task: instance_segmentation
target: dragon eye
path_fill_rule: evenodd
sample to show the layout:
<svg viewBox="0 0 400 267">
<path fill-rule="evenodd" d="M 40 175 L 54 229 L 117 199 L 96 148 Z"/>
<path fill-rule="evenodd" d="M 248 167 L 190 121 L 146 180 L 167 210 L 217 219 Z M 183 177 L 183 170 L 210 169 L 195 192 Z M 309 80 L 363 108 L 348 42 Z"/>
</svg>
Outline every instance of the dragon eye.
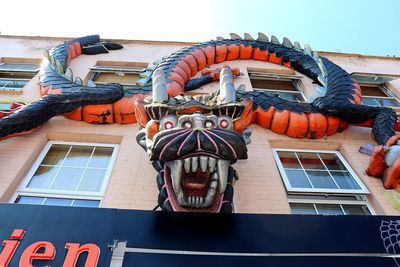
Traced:
<svg viewBox="0 0 400 267">
<path fill-rule="evenodd" d="M 175 116 L 169 115 L 170 116 L 166 116 L 162 118 L 161 117 L 160 124 L 160 129 L 162 130 L 166 130 L 171 129 L 175 127 L 177 123 L 177 118 Z"/>
<path fill-rule="evenodd" d="M 223 129 L 232 129 L 232 123 L 233 125 L 231 118 L 230 118 L 227 116 L 220 116 L 218 119 L 218 126 Z"/>
<path fill-rule="evenodd" d="M 163 126 L 164 126 L 164 129 L 171 129 L 173 126 L 173 122 L 169 121 L 166 121 Z"/>
</svg>

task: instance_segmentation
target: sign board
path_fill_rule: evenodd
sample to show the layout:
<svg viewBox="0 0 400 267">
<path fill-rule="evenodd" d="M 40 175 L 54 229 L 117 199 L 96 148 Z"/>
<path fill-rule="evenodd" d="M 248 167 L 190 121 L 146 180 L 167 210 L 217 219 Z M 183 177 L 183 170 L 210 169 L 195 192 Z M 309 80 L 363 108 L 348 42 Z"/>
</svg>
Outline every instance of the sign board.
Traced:
<svg viewBox="0 0 400 267">
<path fill-rule="evenodd" d="M 218 214 L 172 213 L 129 210 L 45 206 L 7 204 L 0 204 L 0 239 L 3 243 L 3 247 L 0 251 L 0 266 L 57 266 L 64 267 L 83 266 L 87 267 L 102 266 L 228 266 L 307 266 L 311 267 L 330 266 L 400 266 L 400 217 L 372 216 L 330 216 L 296 215 Z"/>
</svg>

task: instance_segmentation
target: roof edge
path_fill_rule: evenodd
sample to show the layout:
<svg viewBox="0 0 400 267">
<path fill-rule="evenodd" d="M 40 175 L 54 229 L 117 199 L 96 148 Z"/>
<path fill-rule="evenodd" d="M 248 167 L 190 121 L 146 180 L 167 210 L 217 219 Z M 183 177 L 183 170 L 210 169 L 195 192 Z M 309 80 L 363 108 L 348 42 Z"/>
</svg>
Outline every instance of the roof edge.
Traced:
<svg viewBox="0 0 400 267">
<path fill-rule="evenodd" d="M 135 43 L 140 44 L 161 44 L 159 43 L 170 45 L 183 45 L 189 46 L 198 44 L 201 42 L 194 42 L 172 41 L 146 40 L 121 39 L 113 38 L 104 38 L 104 39 L 122 43 L 123 44 Z M 367 58 L 379 59 L 388 60 L 399 60 L 400 62 L 400 57 L 383 56 L 371 55 L 367 55 L 352 53 L 335 52 L 325 51 L 318 51 L 317 49 L 318 54 L 322 56 L 352 57 Z M 0 38 L 10 38 L 34 40 L 45 40 L 64 41 L 71 40 L 77 37 L 63 37 L 41 36 L 15 35 L 4 35 L 0 34 Z"/>
</svg>

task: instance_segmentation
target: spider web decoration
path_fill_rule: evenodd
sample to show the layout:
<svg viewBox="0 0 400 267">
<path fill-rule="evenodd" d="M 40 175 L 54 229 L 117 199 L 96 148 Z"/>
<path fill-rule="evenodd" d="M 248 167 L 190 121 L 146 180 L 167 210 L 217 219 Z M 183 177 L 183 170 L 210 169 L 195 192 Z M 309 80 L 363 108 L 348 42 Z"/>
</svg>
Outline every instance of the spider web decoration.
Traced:
<svg viewBox="0 0 400 267">
<path fill-rule="evenodd" d="M 391 254 L 400 254 L 400 220 L 394 220 L 386 221 L 382 220 L 380 228 L 381 235 L 382 241 L 383 239 L 383 244 L 387 252 Z M 397 258 L 393 258 L 396 263 L 398 267 L 400 267 L 400 263 Z"/>
</svg>

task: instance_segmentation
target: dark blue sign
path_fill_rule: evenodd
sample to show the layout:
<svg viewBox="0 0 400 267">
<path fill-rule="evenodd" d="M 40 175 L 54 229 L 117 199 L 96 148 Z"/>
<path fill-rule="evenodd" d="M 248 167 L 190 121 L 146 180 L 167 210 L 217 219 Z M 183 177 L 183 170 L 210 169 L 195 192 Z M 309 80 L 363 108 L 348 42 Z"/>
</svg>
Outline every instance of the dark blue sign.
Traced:
<svg viewBox="0 0 400 267">
<path fill-rule="evenodd" d="M 144 211 L 86 208 L 54 207 L 29 205 L 1 204 L 0 209 L 0 241 L 18 239 L 10 237 L 15 229 L 23 229 L 25 233 L 10 260 L 7 266 L 19 266 L 20 259 L 31 260 L 33 266 L 69 266 L 68 258 L 77 260 L 76 266 L 84 266 L 89 259 L 95 257 L 96 253 L 84 245 L 91 244 L 100 250 L 96 266 L 153 266 L 307 266 L 311 267 L 330 266 L 400 266 L 400 223 L 400 217 L 370 216 L 337 216 L 287 215 L 221 214 L 168 213 Z M 40 254 L 46 250 L 46 246 L 38 247 L 36 256 L 28 251 L 37 241 L 47 241 L 54 245 L 54 258 L 40 259 Z M 0 263 L 7 251 L 5 244 L 0 255 Z M 82 249 L 74 252 L 72 246 Z M 47 246 L 49 254 L 51 246 Z"/>
</svg>

